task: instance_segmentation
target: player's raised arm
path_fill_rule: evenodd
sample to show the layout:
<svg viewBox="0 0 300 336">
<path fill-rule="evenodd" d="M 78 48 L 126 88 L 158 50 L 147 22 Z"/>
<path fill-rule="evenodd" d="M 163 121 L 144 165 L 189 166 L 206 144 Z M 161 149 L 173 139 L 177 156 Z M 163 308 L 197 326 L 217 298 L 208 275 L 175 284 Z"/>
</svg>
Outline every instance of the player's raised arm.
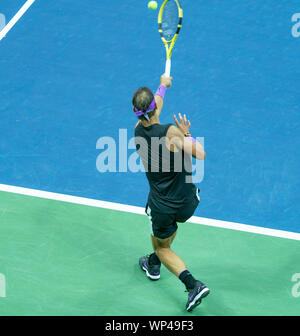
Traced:
<svg viewBox="0 0 300 336">
<path fill-rule="evenodd" d="M 158 112 L 158 116 L 159 115 L 163 107 L 164 99 L 167 87 L 171 87 L 173 78 L 172 77 L 168 77 L 164 74 L 163 74 L 160 79 L 160 85 L 155 94 L 155 99 Z"/>
<path fill-rule="evenodd" d="M 167 136 L 171 143 L 175 145 L 179 149 L 184 150 L 188 154 L 199 160 L 204 160 L 206 156 L 203 146 L 197 141 L 192 136 L 189 132 L 191 125 L 190 121 L 187 120 L 186 115 L 182 118 L 181 114 L 179 114 L 180 123 L 174 114 L 174 119 L 178 127 L 172 125 L 167 132 Z"/>
</svg>

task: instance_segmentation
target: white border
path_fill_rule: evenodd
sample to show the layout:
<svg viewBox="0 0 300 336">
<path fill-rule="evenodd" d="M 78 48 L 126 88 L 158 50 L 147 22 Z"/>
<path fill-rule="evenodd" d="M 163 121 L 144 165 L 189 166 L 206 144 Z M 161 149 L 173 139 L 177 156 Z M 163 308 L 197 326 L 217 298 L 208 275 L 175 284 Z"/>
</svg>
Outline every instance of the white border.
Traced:
<svg viewBox="0 0 300 336">
<path fill-rule="evenodd" d="M 36 0 L 27 0 L 26 2 L 16 14 L 6 25 L 0 32 L 0 42 L 6 35 L 20 19 L 26 12 L 31 6 L 35 1 Z"/>
<path fill-rule="evenodd" d="M 97 200 L 74 196 L 44 191 L 19 187 L 0 184 L 0 191 L 47 199 L 53 200 L 96 207 L 138 214 L 145 215 L 145 208 L 134 206 Z M 278 230 L 255 226 L 219 220 L 193 216 L 188 222 L 196 224 L 228 229 L 247 232 L 295 240 L 300 241 L 300 233 Z"/>
</svg>

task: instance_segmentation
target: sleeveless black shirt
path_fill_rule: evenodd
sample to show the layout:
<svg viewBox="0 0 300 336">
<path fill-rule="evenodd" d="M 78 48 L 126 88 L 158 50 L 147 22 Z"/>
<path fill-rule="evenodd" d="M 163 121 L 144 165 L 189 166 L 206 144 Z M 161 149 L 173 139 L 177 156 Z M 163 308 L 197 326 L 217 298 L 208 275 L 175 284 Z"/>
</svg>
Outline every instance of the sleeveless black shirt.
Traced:
<svg viewBox="0 0 300 336">
<path fill-rule="evenodd" d="M 148 127 L 144 127 L 141 121 L 135 129 L 135 139 L 136 149 L 143 163 L 150 188 L 148 199 L 148 203 L 151 210 L 170 214 L 174 214 L 187 203 L 191 202 L 195 197 L 197 188 L 192 182 L 192 166 L 190 156 L 181 151 L 177 152 L 172 152 L 167 149 L 165 139 L 168 129 L 174 124 L 159 125 L 161 124 L 154 124 Z"/>
</svg>

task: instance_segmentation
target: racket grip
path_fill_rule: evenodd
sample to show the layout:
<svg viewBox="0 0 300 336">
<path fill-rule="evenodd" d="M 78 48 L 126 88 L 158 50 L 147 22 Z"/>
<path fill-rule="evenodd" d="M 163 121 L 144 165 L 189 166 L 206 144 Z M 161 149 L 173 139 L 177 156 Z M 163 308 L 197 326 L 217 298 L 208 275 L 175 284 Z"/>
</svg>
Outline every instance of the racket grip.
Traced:
<svg viewBox="0 0 300 336">
<path fill-rule="evenodd" d="M 165 71 L 165 75 L 166 77 L 170 77 L 171 69 L 171 60 L 169 57 L 166 61 Z"/>
</svg>

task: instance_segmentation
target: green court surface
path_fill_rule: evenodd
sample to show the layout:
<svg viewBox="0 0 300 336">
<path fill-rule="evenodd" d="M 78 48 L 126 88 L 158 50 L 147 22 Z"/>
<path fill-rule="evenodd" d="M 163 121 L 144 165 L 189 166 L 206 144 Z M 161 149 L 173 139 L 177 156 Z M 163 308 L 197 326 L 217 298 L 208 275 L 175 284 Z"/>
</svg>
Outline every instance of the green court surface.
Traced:
<svg viewBox="0 0 300 336">
<path fill-rule="evenodd" d="M 208 285 L 212 292 L 191 314 L 184 311 L 187 297 L 183 284 L 163 267 L 160 281 L 154 282 L 148 280 L 138 266 L 138 257 L 151 252 L 148 220 L 146 216 L 14 194 L 4 192 L 0 192 L 0 273 L 5 276 L 6 288 L 6 297 L 0 297 L 0 315 L 77 315 L 144 316 L 159 315 L 163 316 L 246 315 L 300 315 L 300 298 L 292 296 L 292 275 L 300 272 L 300 242 L 298 241 L 188 223 L 180 224 L 178 234 L 173 245 L 174 250 L 182 257 L 193 274 Z"/>
</svg>

